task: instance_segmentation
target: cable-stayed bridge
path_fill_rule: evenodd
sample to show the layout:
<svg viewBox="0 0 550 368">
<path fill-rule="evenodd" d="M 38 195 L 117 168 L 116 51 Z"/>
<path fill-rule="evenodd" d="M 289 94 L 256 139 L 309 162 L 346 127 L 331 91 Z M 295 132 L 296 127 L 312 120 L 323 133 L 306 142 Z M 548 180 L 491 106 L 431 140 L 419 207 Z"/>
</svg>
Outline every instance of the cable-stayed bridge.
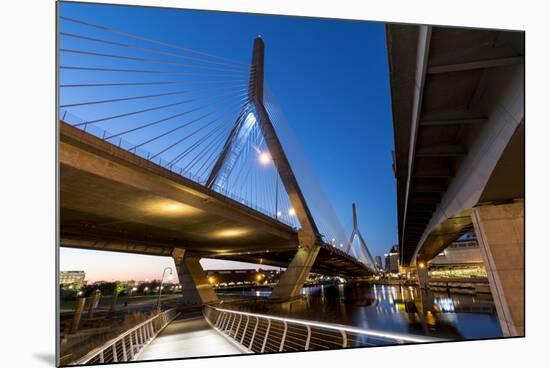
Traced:
<svg viewBox="0 0 550 368">
<path fill-rule="evenodd" d="M 172 256 L 176 263 L 184 291 L 191 303 L 202 303 L 216 299 L 199 264 L 200 258 L 215 258 L 273 265 L 287 268 L 271 297 L 275 299 L 288 299 L 298 295 L 309 271 L 334 275 L 363 276 L 375 273 L 376 268 L 363 238 L 356 226 L 350 240 L 303 158 L 298 155 L 288 155 L 284 132 L 288 127 L 277 101 L 264 83 L 264 41 L 259 37 L 254 40 L 252 59 L 249 63 L 71 18 L 61 17 L 61 31 L 59 35 L 60 236 L 61 246 Z"/>
</svg>

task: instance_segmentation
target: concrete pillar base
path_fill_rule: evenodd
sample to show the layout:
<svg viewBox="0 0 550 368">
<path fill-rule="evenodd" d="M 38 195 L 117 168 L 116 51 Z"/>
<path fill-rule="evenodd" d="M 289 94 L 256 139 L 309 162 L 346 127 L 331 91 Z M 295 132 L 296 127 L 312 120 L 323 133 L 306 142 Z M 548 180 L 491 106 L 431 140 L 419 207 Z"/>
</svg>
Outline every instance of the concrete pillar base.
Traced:
<svg viewBox="0 0 550 368">
<path fill-rule="evenodd" d="M 301 290 L 315 261 L 320 248 L 319 246 L 314 246 L 310 248 L 306 247 L 300 247 L 286 270 L 281 277 L 278 284 L 275 286 L 269 299 L 275 301 L 287 301 L 295 299 L 301 295 Z"/>
<path fill-rule="evenodd" d="M 491 291 L 504 336 L 524 336 L 524 201 L 520 200 L 510 204 L 494 205 L 485 205 L 474 208 L 472 215 L 472 220 L 488 277 Z"/>
<path fill-rule="evenodd" d="M 182 293 L 183 305 L 186 307 L 196 307 L 211 303 L 215 303 L 219 301 L 212 286 L 208 283 L 205 272 L 200 264 L 200 258 L 188 255 L 184 249 L 175 248 L 172 254 L 176 267 L 180 284 L 182 288 Z"/>
<path fill-rule="evenodd" d="M 420 289 L 429 289 L 429 282 L 428 269 L 426 264 L 422 262 L 422 266 L 419 262 L 419 264 L 417 264 L 417 276 L 419 284 Z"/>
</svg>

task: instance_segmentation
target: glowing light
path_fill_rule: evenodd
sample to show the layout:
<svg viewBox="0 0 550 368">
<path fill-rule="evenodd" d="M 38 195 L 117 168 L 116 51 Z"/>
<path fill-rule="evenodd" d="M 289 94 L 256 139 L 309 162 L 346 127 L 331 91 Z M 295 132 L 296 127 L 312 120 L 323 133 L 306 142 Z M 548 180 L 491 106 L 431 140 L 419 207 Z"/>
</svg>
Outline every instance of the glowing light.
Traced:
<svg viewBox="0 0 550 368">
<path fill-rule="evenodd" d="M 181 203 L 173 200 L 162 199 L 160 200 L 153 200 L 146 202 L 144 206 L 145 210 L 153 212 L 159 215 L 170 216 L 191 215 L 196 214 L 200 211 L 195 208 Z"/>
<path fill-rule="evenodd" d="M 425 264 L 424 262 L 420 262 L 419 261 L 418 266 L 420 269 L 424 269 L 425 268 Z"/>
<path fill-rule="evenodd" d="M 210 284 L 214 284 L 215 280 L 215 278 L 211 276 L 211 277 L 208 278 L 208 280 Z"/>
<path fill-rule="evenodd" d="M 271 161 L 272 160 L 270 154 L 267 152 L 260 152 L 259 155 L 259 160 L 262 165 L 268 165 Z"/>
<path fill-rule="evenodd" d="M 294 209 L 292 208 L 291 208 L 288 210 L 288 214 L 291 216 L 295 216 L 296 213 Z"/>
<path fill-rule="evenodd" d="M 282 212 L 281 211 L 277 211 L 277 216 L 281 216 L 282 214 Z"/>
<path fill-rule="evenodd" d="M 246 234 L 250 231 L 249 230 L 244 228 L 230 228 L 222 230 L 221 230 L 214 233 L 215 238 L 216 237 L 225 238 L 229 238 L 241 236 Z"/>
</svg>

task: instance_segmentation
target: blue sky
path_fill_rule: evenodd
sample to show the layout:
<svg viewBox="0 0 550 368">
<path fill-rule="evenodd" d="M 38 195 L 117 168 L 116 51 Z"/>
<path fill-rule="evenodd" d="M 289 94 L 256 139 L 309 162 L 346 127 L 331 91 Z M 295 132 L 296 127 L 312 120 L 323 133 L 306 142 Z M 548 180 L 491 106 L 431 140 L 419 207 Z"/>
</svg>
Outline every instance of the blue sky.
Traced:
<svg viewBox="0 0 550 368">
<path fill-rule="evenodd" d="M 195 11 L 170 9 L 63 3 L 61 7 L 61 15 L 94 23 L 182 46 L 249 63 L 254 38 L 260 34 L 266 43 L 265 75 L 267 83 L 275 96 L 302 150 L 346 230 L 351 231 L 351 202 L 357 203 L 360 229 L 374 255 L 381 255 L 397 242 L 397 232 L 395 180 L 391 168 L 391 153 L 393 146 L 393 133 L 384 26 L 380 23 Z M 85 251 L 62 250 L 61 267 L 81 269 L 91 256 L 85 256 Z M 73 90 L 62 93 L 62 101 L 93 100 L 94 96 Z M 84 28 L 61 20 L 61 31 L 83 34 Z M 78 56 L 62 55 L 61 64 L 79 63 Z M 92 111 L 84 108 L 74 113 L 85 119 L 93 118 Z M 62 47 L 79 48 L 76 40 L 62 40 Z M 71 74 L 62 74 L 61 83 L 71 82 Z M 88 31 L 87 35 L 99 37 L 101 33 Z"/>
</svg>

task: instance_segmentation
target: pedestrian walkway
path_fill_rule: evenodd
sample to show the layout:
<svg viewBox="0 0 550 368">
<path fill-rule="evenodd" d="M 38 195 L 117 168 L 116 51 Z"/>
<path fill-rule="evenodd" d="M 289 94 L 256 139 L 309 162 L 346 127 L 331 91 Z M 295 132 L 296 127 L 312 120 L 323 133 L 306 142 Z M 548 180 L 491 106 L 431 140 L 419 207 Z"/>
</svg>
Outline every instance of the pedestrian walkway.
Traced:
<svg viewBox="0 0 550 368">
<path fill-rule="evenodd" d="M 222 355 L 244 354 L 237 346 L 213 329 L 210 326 L 202 316 L 189 319 L 178 319 L 169 324 L 141 353 L 136 360 L 171 359 L 179 358 L 202 357 Z"/>
</svg>

